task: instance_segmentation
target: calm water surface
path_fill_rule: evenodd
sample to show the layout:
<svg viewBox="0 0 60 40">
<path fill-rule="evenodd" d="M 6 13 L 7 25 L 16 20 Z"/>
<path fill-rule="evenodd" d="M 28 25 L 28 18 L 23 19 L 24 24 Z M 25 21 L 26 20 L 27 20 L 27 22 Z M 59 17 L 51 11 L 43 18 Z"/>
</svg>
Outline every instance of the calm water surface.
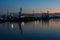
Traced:
<svg viewBox="0 0 60 40">
<path fill-rule="evenodd" d="M 42 20 L 38 21 L 26 22 L 19 23 L 17 22 L 10 22 L 0 23 L 0 40 L 60 40 L 60 19 L 52 19 L 50 20 Z"/>
</svg>

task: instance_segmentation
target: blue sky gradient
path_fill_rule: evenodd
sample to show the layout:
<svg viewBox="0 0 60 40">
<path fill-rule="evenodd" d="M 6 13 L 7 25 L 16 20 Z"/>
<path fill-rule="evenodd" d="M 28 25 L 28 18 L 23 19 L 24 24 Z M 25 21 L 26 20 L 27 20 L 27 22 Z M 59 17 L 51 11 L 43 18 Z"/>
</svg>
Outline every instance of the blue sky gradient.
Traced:
<svg viewBox="0 0 60 40">
<path fill-rule="evenodd" d="M 29 13 L 32 12 L 32 10 L 35 10 L 35 12 L 40 12 L 41 9 L 42 11 L 50 10 L 50 11 L 54 11 L 54 12 L 56 11 L 56 12 L 60 12 L 58 11 L 60 9 L 60 0 L 0 0 L 0 13 L 2 11 L 4 12 L 5 11 L 9 10 L 10 12 L 18 12 L 20 7 L 22 7 L 23 8 L 23 11 L 24 13 Z M 55 11 L 54 10 L 55 10 Z"/>
</svg>

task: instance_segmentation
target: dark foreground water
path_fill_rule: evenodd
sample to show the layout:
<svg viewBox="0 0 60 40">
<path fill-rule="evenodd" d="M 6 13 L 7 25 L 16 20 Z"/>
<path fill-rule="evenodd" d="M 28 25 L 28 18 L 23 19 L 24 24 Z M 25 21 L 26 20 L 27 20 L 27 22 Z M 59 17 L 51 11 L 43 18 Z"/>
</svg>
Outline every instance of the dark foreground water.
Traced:
<svg viewBox="0 0 60 40">
<path fill-rule="evenodd" d="M 37 21 L 27 22 L 23 23 L 25 22 L 20 23 L 10 22 L 0 23 L 0 40 L 60 40 L 60 19 L 53 19 L 49 20 L 45 20 L 41 21 L 43 20 Z"/>
</svg>

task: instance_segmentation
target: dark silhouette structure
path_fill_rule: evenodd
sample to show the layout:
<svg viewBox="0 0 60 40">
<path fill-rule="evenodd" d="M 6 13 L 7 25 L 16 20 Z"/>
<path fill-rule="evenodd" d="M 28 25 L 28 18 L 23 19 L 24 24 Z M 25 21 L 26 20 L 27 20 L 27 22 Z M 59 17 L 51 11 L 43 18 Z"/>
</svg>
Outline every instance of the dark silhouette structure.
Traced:
<svg viewBox="0 0 60 40">
<path fill-rule="evenodd" d="M 22 8 L 20 8 L 19 15 L 19 22 L 21 22 L 21 18 Z"/>
<path fill-rule="evenodd" d="M 32 11 L 33 13 L 32 14 L 22 14 L 22 8 L 21 7 L 19 13 L 18 17 L 17 16 L 16 17 L 14 17 L 14 14 L 11 15 L 11 13 L 10 14 L 8 13 L 8 10 L 7 10 L 7 14 L 6 15 L 5 14 L 0 17 L 0 22 L 21 22 L 24 21 L 24 22 L 35 21 L 35 20 L 48 20 L 53 18 L 53 19 L 60 18 L 60 16 L 56 16 L 57 14 L 49 14 L 49 11 L 47 10 L 47 13 L 42 13 L 42 15 L 40 14 L 39 15 L 36 15 L 34 14 L 34 10 Z M 52 16 L 50 17 L 49 15 L 55 15 L 55 16 Z M 58 15 L 60 15 L 59 13 Z M 8 14 L 9 14 L 9 15 Z"/>
<path fill-rule="evenodd" d="M 44 20 L 48 20 L 49 18 L 49 11 L 47 9 L 47 13 L 43 13 L 42 16 L 43 21 Z"/>
<path fill-rule="evenodd" d="M 20 8 L 19 15 L 19 20 L 21 18 L 22 8 Z"/>
</svg>

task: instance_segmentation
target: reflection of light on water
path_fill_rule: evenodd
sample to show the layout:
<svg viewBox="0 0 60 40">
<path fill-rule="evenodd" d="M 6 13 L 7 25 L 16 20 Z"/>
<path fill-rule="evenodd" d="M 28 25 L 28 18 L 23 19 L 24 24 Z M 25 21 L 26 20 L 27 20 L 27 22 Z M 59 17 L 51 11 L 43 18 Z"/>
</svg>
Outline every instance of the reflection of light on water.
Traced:
<svg viewBox="0 0 60 40">
<path fill-rule="evenodd" d="M 36 25 L 39 25 L 40 24 L 39 21 L 34 21 L 35 26 Z"/>
<path fill-rule="evenodd" d="M 37 24 L 36 20 L 34 23 Z"/>
<path fill-rule="evenodd" d="M 22 22 L 21 25 L 24 26 L 24 22 Z"/>
<path fill-rule="evenodd" d="M 12 30 L 14 26 L 13 25 L 12 23 L 11 26 Z"/>
</svg>

